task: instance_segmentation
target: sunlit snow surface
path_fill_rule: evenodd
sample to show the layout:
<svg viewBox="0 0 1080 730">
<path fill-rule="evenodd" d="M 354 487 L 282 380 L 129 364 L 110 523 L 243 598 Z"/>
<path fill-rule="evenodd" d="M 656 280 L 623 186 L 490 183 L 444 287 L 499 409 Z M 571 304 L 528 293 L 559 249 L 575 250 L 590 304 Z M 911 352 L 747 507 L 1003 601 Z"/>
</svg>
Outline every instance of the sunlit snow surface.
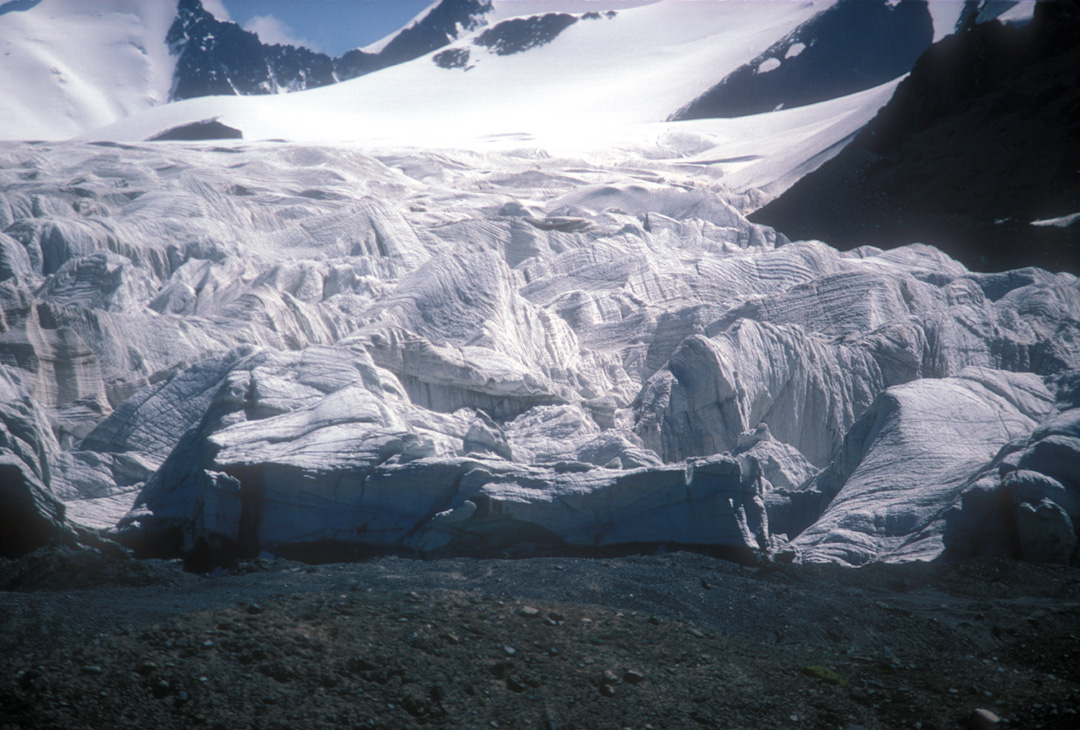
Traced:
<svg viewBox="0 0 1080 730">
<path fill-rule="evenodd" d="M 176 1 L 116 0 L 45 0 L 25 9 L 0 14 L 0 99 L 4 99 L 0 119 L 0 139 L 62 139 L 168 101 L 175 62 L 163 41 L 176 13 Z"/>
<path fill-rule="evenodd" d="M 303 141 L 378 141 L 426 145 L 468 141 L 496 135 L 527 135 L 596 141 L 629 125 L 662 121 L 821 9 L 820 5 L 800 2 L 726 3 L 675 1 L 622 10 L 616 16 L 577 21 L 547 44 L 517 55 L 499 56 L 472 42 L 482 29 L 449 46 L 470 50 L 468 68 L 442 69 L 428 56 L 350 81 L 297 95 L 262 98 L 204 98 L 171 105 L 91 133 L 88 138 L 134 141 L 147 138 L 163 129 L 212 117 L 243 132 L 246 139 L 280 138 Z"/>
</svg>

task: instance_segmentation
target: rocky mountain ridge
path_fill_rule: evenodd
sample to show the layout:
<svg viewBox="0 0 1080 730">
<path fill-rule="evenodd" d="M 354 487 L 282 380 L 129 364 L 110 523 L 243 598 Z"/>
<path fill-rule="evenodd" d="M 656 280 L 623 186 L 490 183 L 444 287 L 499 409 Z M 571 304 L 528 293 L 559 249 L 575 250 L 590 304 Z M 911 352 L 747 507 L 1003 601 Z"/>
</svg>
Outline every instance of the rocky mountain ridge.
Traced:
<svg viewBox="0 0 1080 730">
<path fill-rule="evenodd" d="M 1020 28 L 996 22 L 968 23 L 963 31 L 934 45 L 921 59 L 890 101 L 841 153 L 753 215 L 751 219 L 780 228 L 792 236 L 820 238 L 843 248 L 874 242 L 885 247 L 919 240 L 938 246 L 969 265 L 994 271 L 1032 263 L 1054 270 L 1080 271 L 1080 228 L 1070 216 L 1080 210 L 1080 82 L 1076 70 L 1080 65 L 1080 9 L 1074 1 L 1037 3 L 1033 22 Z"/>
<path fill-rule="evenodd" d="M 242 29 L 236 23 L 218 20 L 203 8 L 201 0 L 180 0 L 177 15 L 166 38 L 171 54 L 177 58 L 170 101 L 213 95 L 242 95 L 290 92 L 319 87 L 353 78 L 422 56 L 485 24 L 485 15 L 491 11 L 491 3 L 478 0 L 443 0 L 415 24 L 401 30 L 378 52 L 370 54 L 356 48 L 336 58 L 301 47 L 262 43 L 256 34 Z"/>
</svg>

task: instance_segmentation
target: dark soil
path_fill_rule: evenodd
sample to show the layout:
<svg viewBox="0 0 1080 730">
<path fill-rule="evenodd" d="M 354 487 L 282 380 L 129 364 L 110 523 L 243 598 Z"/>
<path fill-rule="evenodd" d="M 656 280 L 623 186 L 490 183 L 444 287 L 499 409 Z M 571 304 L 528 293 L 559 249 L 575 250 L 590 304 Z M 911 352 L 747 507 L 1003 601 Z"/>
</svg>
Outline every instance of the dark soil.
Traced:
<svg viewBox="0 0 1080 730">
<path fill-rule="evenodd" d="M 964 728 L 979 707 L 1000 716 L 999 728 L 1080 728 L 1080 569 L 985 560 L 951 565 L 919 564 L 848 569 L 817 565 L 746 567 L 691 553 L 596 559 L 465 560 L 423 561 L 394 558 L 316 567 L 274 559 L 243 563 L 230 574 L 197 577 L 175 564 L 50 550 L 0 566 L 0 728 L 456 728 Z"/>
</svg>

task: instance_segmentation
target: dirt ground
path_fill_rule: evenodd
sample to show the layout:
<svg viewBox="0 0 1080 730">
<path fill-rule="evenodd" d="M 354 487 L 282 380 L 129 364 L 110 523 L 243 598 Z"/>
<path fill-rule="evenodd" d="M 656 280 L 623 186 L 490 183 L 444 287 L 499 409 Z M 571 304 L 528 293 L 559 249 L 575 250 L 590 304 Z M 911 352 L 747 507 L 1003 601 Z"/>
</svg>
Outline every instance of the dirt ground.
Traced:
<svg viewBox="0 0 1080 730">
<path fill-rule="evenodd" d="M 996 561 L 868 567 L 856 570 L 814 565 L 745 567 L 694 553 L 678 552 L 605 559 L 454 560 L 424 561 L 387 557 L 357 563 L 314 566 L 269 559 L 240 564 L 232 573 L 203 576 L 183 572 L 179 564 L 46 550 L 16 561 L 0 561 L 0 730 L 104 728 L 557 728 L 681 728 L 1080 728 L 1080 569 Z"/>
</svg>

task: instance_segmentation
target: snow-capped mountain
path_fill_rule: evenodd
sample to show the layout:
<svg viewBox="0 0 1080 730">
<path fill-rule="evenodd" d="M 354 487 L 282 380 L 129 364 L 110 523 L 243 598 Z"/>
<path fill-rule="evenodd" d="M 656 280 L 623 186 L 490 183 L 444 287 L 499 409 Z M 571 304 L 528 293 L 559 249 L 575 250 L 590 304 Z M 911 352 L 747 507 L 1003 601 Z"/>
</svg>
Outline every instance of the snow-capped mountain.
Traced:
<svg viewBox="0 0 1080 730">
<path fill-rule="evenodd" d="M 265 44 L 233 22 L 217 20 L 198 0 L 96 0 L 92 3 L 75 0 L 42 0 L 30 3 L 10 1 L 0 4 L 0 92 L 5 100 L 5 113 L 0 120 L 0 139 L 62 139 L 171 101 L 215 94 L 238 95 L 275 93 L 313 88 L 347 79 L 421 56 L 484 24 L 492 5 L 478 0 L 440 0 L 409 25 L 386 40 L 379 52 L 350 51 L 338 59 L 295 46 Z"/>
<path fill-rule="evenodd" d="M 177 59 L 171 101 L 211 95 L 249 95 L 300 91 L 346 80 L 419 57 L 444 46 L 462 34 L 483 25 L 492 8 L 490 3 L 477 0 L 439 0 L 413 22 L 387 40 L 376 53 L 355 49 L 336 59 L 301 47 L 262 44 L 257 35 L 231 22 L 218 20 L 203 8 L 200 0 L 180 0 L 177 15 L 166 38 L 170 51 Z"/>
<path fill-rule="evenodd" d="M 200 0 L 179 0 L 176 16 L 165 39 L 171 54 L 177 59 L 170 101 L 210 95 L 261 94 L 300 90 L 333 83 L 337 80 L 333 60 L 327 56 L 302 48 L 278 45 L 265 46 L 255 33 L 244 30 L 236 23 L 220 21 L 204 9 Z"/>
<path fill-rule="evenodd" d="M 14 3 L 0 5 L 0 31 L 0 96 L 3 100 L 3 112 L 0 116 L 0 139 L 62 139 L 169 101 L 175 63 L 164 40 L 176 13 L 176 3 L 135 0 L 107 0 L 91 3 L 80 0 L 45 0 L 37 3 L 26 3 L 8 11 Z"/>
<path fill-rule="evenodd" d="M 260 95 L 308 90 L 371 74 L 436 53 L 431 61 L 448 74 L 433 76 L 415 70 L 383 81 L 395 90 L 387 95 L 384 84 L 352 87 L 335 106 L 385 105 L 397 128 L 404 112 L 426 121 L 429 107 L 453 112 L 460 98 L 479 111 L 467 126 L 493 127 L 501 118 L 520 128 L 519 119 L 554 117 L 569 122 L 602 104 L 611 120 L 658 122 L 668 118 L 728 117 L 822 101 L 878 86 L 904 74 L 929 40 L 949 33 L 968 15 L 1022 15 L 1010 2 L 939 2 L 871 0 L 706 3 L 671 0 L 615 11 L 598 2 L 517 3 L 511 0 L 440 0 L 383 42 L 335 58 L 300 47 L 266 44 L 234 23 L 215 18 L 199 0 L 165 0 L 161 2 L 46 0 L 0 5 L 0 87 L 8 112 L 0 122 L 0 139 L 60 139 L 79 134 L 165 103 L 211 95 Z M 366 135 L 366 119 L 353 119 L 353 137 Z M 564 35 L 574 39 L 556 52 L 546 48 Z M 646 95 L 655 100 L 646 115 L 639 109 Z M 412 89 L 413 98 L 404 110 L 398 100 Z M 524 95 L 533 88 L 539 93 L 530 108 Z"/>
<path fill-rule="evenodd" d="M 483 140 L 509 143 L 529 139 L 618 144 L 627 141 L 625 130 L 636 125 L 659 123 L 712 86 L 720 77 L 744 64 L 820 12 L 823 5 L 805 2 L 679 2 L 674 0 L 612 12 L 553 13 L 497 20 L 426 56 L 348 81 L 296 94 L 254 98 L 200 98 L 158 108 L 86 134 L 87 139 L 133 141 L 149 139 L 167 130 L 210 119 L 242 132 L 245 138 L 409 144 L 473 144 Z M 791 142 L 821 133 L 819 143 L 800 162 L 853 133 L 890 94 L 888 85 L 862 96 L 832 101 L 834 106 L 808 114 L 781 116 L 774 122 L 753 124 L 761 131 L 771 129 L 781 144 L 781 128 L 801 127 Z M 704 139 L 687 143 L 677 154 L 706 153 L 715 146 Z M 732 138 L 747 132 L 741 125 L 717 133 Z M 655 138 L 657 131 L 645 130 L 645 139 Z"/>
</svg>

